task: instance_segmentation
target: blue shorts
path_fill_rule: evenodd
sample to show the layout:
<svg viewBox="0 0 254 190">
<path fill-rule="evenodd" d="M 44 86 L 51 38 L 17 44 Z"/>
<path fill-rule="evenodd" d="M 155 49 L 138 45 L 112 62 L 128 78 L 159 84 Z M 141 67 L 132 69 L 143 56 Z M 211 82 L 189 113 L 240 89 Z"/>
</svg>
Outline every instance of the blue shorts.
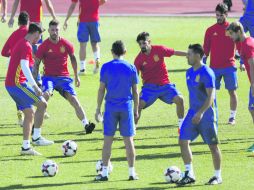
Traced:
<svg viewBox="0 0 254 190">
<path fill-rule="evenodd" d="M 100 42 L 101 40 L 99 32 L 99 22 L 80 22 L 78 28 L 77 37 L 79 42 L 84 43 L 89 41 L 89 36 L 90 38 L 91 42 Z"/>
<path fill-rule="evenodd" d="M 6 86 L 6 88 L 8 92 L 12 98 L 15 102 L 18 109 L 19 110 L 23 110 L 28 108 L 32 108 L 33 105 L 38 102 L 42 100 L 42 97 L 40 97 L 36 96 L 34 91 L 31 87 L 26 84 L 28 83 L 25 83 L 18 86 Z"/>
<path fill-rule="evenodd" d="M 251 37 L 254 37 L 254 16 L 249 15 L 245 15 L 241 17 L 239 21 L 240 21 L 244 28 L 244 31 L 247 32 L 249 31 Z"/>
<path fill-rule="evenodd" d="M 153 104 L 158 98 L 164 102 L 168 104 L 172 104 L 175 96 L 180 95 L 180 93 L 176 88 L 174 84 L 168 84 L 161 86 L 153 84 L 144 84 L 144 86 L 142 88 L 140 99 L 147 103 L 146 104 L 145 108 L 146 108 Z"/>
<path fill-rule="evenodd" d="M 117 129 L 118 124 L 119 122 L 119 129 L 121 136 L 126 137 L 131 137 L 135 135 L 135 131 L 134 116 L 132 107 L 132 103 L 129 103 L 128 107 L 124 109 L 118 109 L 114 106 L 111 106 L 105 105 L 104 120 L 103 119 L 104 131 L 104 135 L 107 136 L 114 136 Z"/>
<path fill-rule="evenodd" d="M 254 97 L 252 95 L 251 89 L 250 87 L 249 94 L 249 107 L 248 105 L 249 110 L 252 110 L 250 111 L 254 110 Z"/>
<path fill-rule="evenodd" d="M 209 108 L 205 113 L 203 117 L 198 125 L 194 125 L 192 122 L 192 119 L 195 114 L 195 111 L 191 110 L 189 110 L 186 116 L 180 129 L 180 135 L 179 139 L 182 140 L 188 140 L 192 141 L 196 139 L 200 133 L 205 144 L 218 144 L 219 142 L 217 134 L 218 128 L 217 117 L 217 113 L 215 109 Z"/>
<path fill-rule="evenodd" d="M 222 77 L 224 79 L 225 87 L 226 89 L 230 91 L 232 90 L 236 90 L 238 86 L 237 77 L 237 68 L 233 67 L 227 67 L 229 68 L 219 69 L 213 69 L 216 79 L 215 83 L 217 91 L 219 89 L 220 89 Z"/>
<path fill-rule="evenodd" d="M 51 93 L 53 93 L 53 89 L 54 90 L 58 91 L 64 98 L 66 92 L 70 94 L 71 95 L 76 96 L 76 93 L 74 89 L 73 83 L 73 79 L 72 79 L 69 77 L 51 77 L 43 76 L 42 78 L 42 82 L 43 92 L 48 91 Z"/>
</svg>

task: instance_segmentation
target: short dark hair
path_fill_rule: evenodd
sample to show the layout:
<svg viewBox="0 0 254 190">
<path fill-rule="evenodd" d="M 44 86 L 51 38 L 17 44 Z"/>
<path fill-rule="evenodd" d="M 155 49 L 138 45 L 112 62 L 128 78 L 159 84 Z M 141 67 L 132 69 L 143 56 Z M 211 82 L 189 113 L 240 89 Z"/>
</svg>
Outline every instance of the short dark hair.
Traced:
<svg viewBox="0 0 254 190">
<path fill-rule="evenodd" d="M 35 23 L 31 23 L 29 26 L 28 33 L 32 34 L 36 32 L 42 33 L 44 30 L 41 26 L 40 24 Z"/>
<path fill-rule="evenodd" d="M 27 25 L 29 21 L 29 17 L 28 13 L 24 11 L 25 12 L 20 12 L 18 19 L 18 24 L 21 25 Z"/>
<path fill-rule="evenodd" d="M 224 3 L 219 3 L 216 7 L 216 9 L 214 9 L 222 14 L 224 14 L 228 13 L 228 6 Z"/>
<path fill-rule="evenodd" d="M 201 59 L 203 57 L 204 53 L 203 47 L 199 44 L 190 44 L 188 48 L 192 50 L 194 50 L 192 51 L 196 54 L 199 54 Z"/>
<path fill-rule="evenodd" d="M 150 38 L 150 36 L 148 32 L 143 32 L 141 33 L 137 36 L 136 42 L 137 41 L 138 42 L 142 40 L 145 41 L 149 40 Z"/>
<path fill-rule="evenodd" d="M 124 43 L 120 40 L 115 41 L 112 45 L 112 51 L 115 55 L 120 56 L 125 54 L 126 50 Z"/>
<path fill-rule="evenodd" d="M 239 31 L 241 31 L 241 33 L 244 33 L 244 29 L 241 23 L 237 21 L 236 22 L 232 22 L 226 29 L 226 31 L 232 31 L 236 33 Z"/>
<path fill-rule="evenodd" d="M 59 21 L 57 20 L 51 20 L 49 23 L 49 27 L 52 26 L 58 26 L 59 25 Z"/>
</svg>

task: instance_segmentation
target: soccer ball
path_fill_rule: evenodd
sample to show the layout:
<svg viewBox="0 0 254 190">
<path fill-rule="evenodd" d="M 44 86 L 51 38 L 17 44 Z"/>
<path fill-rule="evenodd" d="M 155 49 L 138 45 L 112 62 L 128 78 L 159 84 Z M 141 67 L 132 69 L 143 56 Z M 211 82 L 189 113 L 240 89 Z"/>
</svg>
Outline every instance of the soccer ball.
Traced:
<svg viewBox="0 0 254 190">
<path fill-rule="evenodd" d="M 41 170 L 44 176 L 48 176 L 51 177 L 55 176 L 58 172 L 58 166 L 54 161 L 50 160 L 47 160 L 42 164 L 41 169 Z"/>
<path fill-rule="evenodd" d="M 181 179 L 181 172 L 179 168 L 175 166 L 170 166 L 172 167 L 167 168 L 164 173 L 165 181 L 169 183 L 175 183 Z"/>
<path fill-rule="evenodd" d="M 62 149 L 64 156 L 74 156 L 76 154 L 77 150 L 77 145 L 74 141 L 70 140 L 68 140 L 64 142 L 62 146 Z"/>
<path fill-rule="evenodd" d="M 99 175 L 100 174 L 102 173 L 103 161 L 102 160 L 98 160 L 96 164 L 96 171 Z M 108 164 L 109 170 L 109 172 L 110 174 L 113 170 L 113 166 L 109 160 L 109 166 Z"/>
</svg>

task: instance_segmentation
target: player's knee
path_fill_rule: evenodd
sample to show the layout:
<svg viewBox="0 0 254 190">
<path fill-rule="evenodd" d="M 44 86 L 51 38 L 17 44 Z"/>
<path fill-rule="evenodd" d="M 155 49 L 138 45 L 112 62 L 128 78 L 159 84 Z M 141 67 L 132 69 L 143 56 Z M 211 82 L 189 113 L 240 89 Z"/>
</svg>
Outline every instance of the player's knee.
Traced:
<svg viewBox="0 0 254 190">
<path fill-rule="evenodd" d="M 42 110 L 46 110 L 47 106 L 47 104 L 46 100 L 42 100 L 44 101 L 40 101 L 38 105 L 38 108 Z"/>
<path fill-rule="evenodd" d="M 28 109 L 24 111 L 24 115 L 25 117 L 30 119 L 34 118 L 34 115 L 35 113 L 33 109 Z"/>
<path fill-rule="evenodd" d="M 210 145 L 209 146 L 209 147 L 211 151 L 211 152 L 215 153 L 219 151 L 218 145 L 216 144 L 212 144 Z"/>
<path fill-rule="evenodd" d="M 176 105 L 183 106 L 184 104 L 184 100 L 183 96 L 179 95 L 175 96 L 177 97 L 174 97 L 173 101 Z"/>
</svg>

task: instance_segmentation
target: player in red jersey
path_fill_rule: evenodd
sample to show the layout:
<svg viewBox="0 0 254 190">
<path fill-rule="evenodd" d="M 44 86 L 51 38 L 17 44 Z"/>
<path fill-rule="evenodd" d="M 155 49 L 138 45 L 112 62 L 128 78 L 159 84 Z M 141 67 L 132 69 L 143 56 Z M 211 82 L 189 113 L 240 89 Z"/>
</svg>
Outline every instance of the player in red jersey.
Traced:
<svg viewBox="0 0 254 190">
<path fill-rule="evenodd" d="M 141 76 L 143 80 L 143 85 L 140 97 L 139 112 L 139 117 L 141 116 L 141 111 L 146 108 L 153 104 L 157 99 L 159 99 L 168 104 L 176 103 L 177 114 L 179 121 L 179 127 L 180 129 L 184 116 L 184 103 L 183 98 L 179 91 L 176 89 L 175 85 L 170 82 L 168 78 L 168 73 L 164 59 L 166 57 L 170 57 L 174 55 L 179 56 L 186 56 L 188 53 L 180 51 L 175 51 L 174 49 L 168 48 L 164 46 L 152 45 L 150 40 L 149 33 L 143 32 L 138 35 L 137 40 L 136 40 L 140 47 L 141 51 L 136 58 L 134 63 L 136 67 L 138 72 L 141 72 Z M 134 121 L 137 123 L 139 118 Z"/>
<path fill-rule="evenodd" d="M 33 70 L 34 78 L 36 78 L 38 73 L 40 62 L 43 61 L 44 67 L 44 74 L 42 78 L 42 86 L 44 93 L 44 98 L 48 101 L 53 94 L 54 90 L 58 91 L 73 107 L 75 109 L 77 117 L 79 118 L 83 125 L 86 133 L 91 133 L 95 127 L 94 123 L 89 123 L 84 111 L 78 99 L 73 85 L 73 81 L 70 77 L 68 69 L 68 57 L 70 57 L 71 62 L 74 72 L 74 80 L 76 87 L 80 87 L 80 80 L 78 76 L 77 69 L 77 65 L 76 58 L 74 54 L 74 47 L 70 42 L 59 36 L 59 21 L 53 20 L 49 23 L 49 27 L 48 31 L 50 35 L 48 39 L 43 42 L 38 49 L 36 56 L 36 63 Z"/>
<path fill-rule="evenodd" d="M 226 29 L 229 25 L 226 19 L 228 14 L 228 9 L 227 5 L 223 3 L 219 3 L 216 7 L 216 15 L 217 23 L 213 25 L 207 29 L 205 34 L 204 43 L 205 58 L 203 60 L 206 64 L 206 58 L 210 55 L 210 66 L 215 73 L 216 81 L 216 89 L 219 90 L 221 85 L 222 77 L 224 80 L 226 90 L 227 89 L 230 96 L 230 114 L 228 124 L 234 125 L 235 121 L 237 105 L 237 97 L 236 90 L 238 86 L 237 77 L 237 69 L 235 63 L 235 45 L 233 41 L 230 37 L 226 35 Z"/>
<path fill-rule="evenodd" d="M 34 80 L 31 72 L 29 67 L 33 64 L 32 49 L 32 44 L 36 43 L 40 39 L 43 29 L 37 24 L 30 24 L 27 35 L 17 43 L 17 45 L 13 48 L 5 82 L 5 86 L 8 92 L 16 104 L 19 109 L 22 110 L 25 116 L 23 126 L 23 143 L 21 151 L 21 155 L 42 155 L 30 147 L 30 137 L 31 129 L 34 122 L 35 131 L 40 131 L 42 123 L 42 118 L 45 112 L 47 106 L 46 102 L 42 96 L 42 92 Z M 41 136 L 35 139 L 33 134 L 33 143 L 37 145 L 49 145 L 55 142 L 47 140 Z M 33 105 L 38 107 L 35 113 L 32 107 Z"/>
<path fill-rule="evenodd" d="M 0 11 L 2 11 L 2 15 L 1 20 L 2 23 L 6 22 L 7 17 L 6 19 L 7 15 L 7 0 L 0 0 Z"/>
<path fill-rule="evenodd" d="M 241 23 L 239 22 L 233 22 L 228 26 L 227 30 L 229 34 L 233 41 L 234 41 L 240 44 L 236 47 L 240 47 L 239 48 L 238 50 L 246 68 L 248 76 L 250 83 L 249 102 L 249 110 L 251 114 L 254 124 L 254 38 L 250 37 L 249 37 L 245 34 L 244 29 Z M 249 147 L 248 151 L 254 152 L 254 144 L 250 147 Z"/>
<path fill-rule="evenodd" d="M 80 69 L 79 74 L 81 75 L 85 74 L 86 64 L 86 50 L 87 44 L 90 38 L 92 48 L 94 55 L 95 65 L 93 71 L 95 75 L 99 70 L 100 60 L 100 50 L 99 43 L 101 40 L 99 32 L 99 6 L 104 4 L 107 0 L 71 0 L 72 2 L 69 8 L 64 24 L 64 30 L 66 30 L 68 25 L 68 20 L 72 14 L 75 8 L 77 3 L 79 2 L 79 11 L 78 28 L 77 37 L 80 44 L 79 59 L 80 57 Z"/>
</svg>

